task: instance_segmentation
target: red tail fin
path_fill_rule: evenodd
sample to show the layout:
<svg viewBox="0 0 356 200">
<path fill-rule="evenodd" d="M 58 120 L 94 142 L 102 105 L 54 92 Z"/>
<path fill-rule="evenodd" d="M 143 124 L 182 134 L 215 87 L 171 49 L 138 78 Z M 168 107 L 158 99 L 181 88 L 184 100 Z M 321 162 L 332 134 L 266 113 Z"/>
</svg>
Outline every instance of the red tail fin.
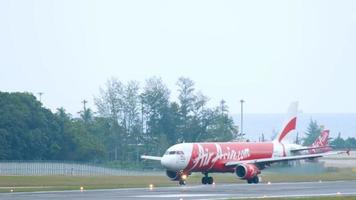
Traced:
<svg viewBox="0 0 356 200">
<path fill-rule="evenodd" d="M 310 148 L 309 153 L 313 154 L 314 153 L 320 153 L 330 151 L 331 149 L 329 145 L 329 140 L 328 142 L 329 136 L 329 130 L 323 130 L 320 135 L 314 142 L 311 147 L 316 147 L 315 149 L 311 149 Z M 326 147 L 324 148 L 319 148 L 321 147 Z"/>
<path fill-rule="evenodd" d="M 289 107 L 287 117 L 283 127 L 279 133 L 274 140 L 278 142 L 281 142 L 285 140 L 291 140 L 291 138 L 286 138 L 287 135 L 291 135 L 289 134 L 296 129 L 296 125 L 298 108 L 298 102 L 292 102 Z"/>
</svg>

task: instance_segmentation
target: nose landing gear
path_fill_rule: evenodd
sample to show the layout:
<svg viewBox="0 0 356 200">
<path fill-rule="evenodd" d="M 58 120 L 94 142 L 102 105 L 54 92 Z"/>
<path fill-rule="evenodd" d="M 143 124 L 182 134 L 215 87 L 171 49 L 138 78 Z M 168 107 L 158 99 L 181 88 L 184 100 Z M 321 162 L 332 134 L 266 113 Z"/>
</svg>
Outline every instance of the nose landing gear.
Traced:
<svg viewBox="0 0 356 200">
<path fill-rule="evenodd" d="M 183 171 L 180 172 L 179 181 L 179 185 L 185 185 L 186 184 L 186 180 L 188 176 L 188 175 L 183 173 Z"/>
<path fill-rule="evenodd" d="M 186 181 L 181 179 L 180 181 L 179 179 L 179 185 L 182 185 L 180 186 L 185 185 L 186 185 Z"/>
</svg>

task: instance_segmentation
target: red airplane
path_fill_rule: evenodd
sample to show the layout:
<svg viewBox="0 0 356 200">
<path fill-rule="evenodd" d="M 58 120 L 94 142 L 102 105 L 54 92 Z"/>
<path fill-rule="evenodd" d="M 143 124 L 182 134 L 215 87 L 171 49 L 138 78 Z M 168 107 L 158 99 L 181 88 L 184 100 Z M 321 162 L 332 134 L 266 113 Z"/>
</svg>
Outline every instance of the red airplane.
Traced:
<svg viewBox="0 0 356 200">
<path fill-rule="evenodd" d="M 311 147 L 307 147 L 289 142 L 288 135 L 295 130 L 296 126 L 298 102 L 293 102 L 289 108 L 289 114 L 286 122 L 282 130 L 272 142 L 224 142 L 184 143 L 174 145 L 170 147 L 162 157 L 142 155 L 140 158 L 160 161 L 163 167 L 166 168 L 166 175 L 173 181 L 179 181 L 179 185 L 184 185 L 188 176 L 194 172 L 199 172 L 203 173 L 202 184 L 213 184 L 213 178 L 208 175 L 210 173 L 227 173 L 225 172 L 235 173 L 241 179 L 247 180 L 248 183 L 259 183 L 259 179 L 258 174 L 260 174 L 261 170 L 269 166 L 273 163 L 297 160 L 318 158 L 328 155 L 346 153 L 344 152 L 331 152 L 327 142 L 329 131 L 323 131 Z"/>
</svg>

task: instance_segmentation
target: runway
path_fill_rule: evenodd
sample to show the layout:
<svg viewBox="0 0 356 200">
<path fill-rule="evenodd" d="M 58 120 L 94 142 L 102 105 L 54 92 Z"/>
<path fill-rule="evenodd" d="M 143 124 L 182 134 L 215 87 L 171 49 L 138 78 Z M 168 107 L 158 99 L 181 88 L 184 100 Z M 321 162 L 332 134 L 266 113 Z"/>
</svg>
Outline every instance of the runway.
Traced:
<svg viewBox="0 0 356 200">
<path fill-rule="evenodd" d="M 356 195 L 356 180 L 354 181 L 342 181 L 320 182 L 279 183 L 264 184 L 223 184 L 207 185 L 187 186 L 177 187 L 143 188 L 117 189 L 81 191 L 42 192 L 12 193 L 0 194 L 0 199 L 5 200 L 61 200 L 67 199 L 76 200 L 96 200 L 103 199 L 107 200 L 126 199 L 147 199 L 151 200 L 156 199 L 173 199 L 177 200 L 182 199 L 226 199 L 237 198 L 235 199 L 250 198 L 277 197 L 292 197 L 315 196 L 346 195 Z"/>
</svg>

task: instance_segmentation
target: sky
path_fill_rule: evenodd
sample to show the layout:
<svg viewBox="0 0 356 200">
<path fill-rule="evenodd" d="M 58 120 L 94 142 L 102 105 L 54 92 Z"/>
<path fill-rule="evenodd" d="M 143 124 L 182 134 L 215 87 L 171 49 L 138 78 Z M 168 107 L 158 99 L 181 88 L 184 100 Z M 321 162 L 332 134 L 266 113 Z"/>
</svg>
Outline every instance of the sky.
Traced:
<svg viewBox="0 0 356 200">
<path fill-rule="evenodd" d="M 195 88 L 210 98 L 210 105 L 215 106 L 221 99 L 225 99 L 232 113 L 240 113 L 240 98 L 245 100 L 244 109 L 245 113 L 284 113 L 291 101 L 299 101 L 300 109 L 306 113 L 356 113 L 356 77 L 356 1 L 332 0 L 267 1 L 263 0 L 200 1 L 134 0 L 125 1 L 113 0 L 0 0 L 0 91 L 12 92 L 25 91 L 34 93 L 43 92 L 42 101 L 45 106 L 54 110 L 59 107 L 63 107 L 73 115 L 83 108 L 81 102 L 85 98 L 94 109 L 93 100 L 108 79 L 115 77 L 122 81 L 137 80 L 143 85 L 145 80 L 152 76 L 160 76 L 172 91 L 172 100 L 176 100 L 177 92 L 176 80 L 182 76 L 191 78 L 196 83 Z"/>
</svg>

